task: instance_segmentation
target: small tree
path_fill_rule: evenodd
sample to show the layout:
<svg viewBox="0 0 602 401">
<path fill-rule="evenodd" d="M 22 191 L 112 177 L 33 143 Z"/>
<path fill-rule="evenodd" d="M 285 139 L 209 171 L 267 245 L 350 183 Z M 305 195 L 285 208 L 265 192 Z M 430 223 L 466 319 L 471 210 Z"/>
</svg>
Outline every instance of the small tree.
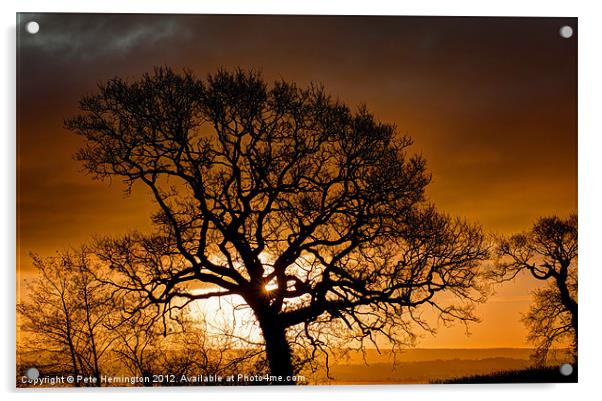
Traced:
<svg viewBox="0 0 602 401">
<path fill-rule="evenodd" d="M 128 374 L 145 378 L 144 386 L 159 385 L 163 386 L 178 385 L 204 385 L 208 383 L 189 381 L 179 381 L 182 376 L 224 376 L 244 371 L 258 353 L 257 349 L 239 347 L 231 331 L 218 335 L 209 334 L 204 318 L 190 312 L 189 308 L 184 308 L 162 325 L 161 316 L 146 310 L 139 310 L 134 314 L 128 314 L 116 319 L 113 328 L 116 334 L 116 340 L 111 348 L 116 357 L 116 362 L 124 367 Z M 158 383 L 155 380 L 157 376 L 162 377 L 167 373 L 177 379 L 173 381 L 167 379 Z"/>
<path fill-rule="evenodd" d="M 38 274 L 35 279 L 27 284 L 27 298 L 22 300 L 17 306 L 21 324 L 20 329 L 27 335 L 27 339 L 21 344 L 25 352 L 29 351 L 36 355 L 37 366 L 47 365 L 50 370 L 63 373 L 90 375 L 96 377 L 96 384 L 100 386 L 101 362 L 105 357 L 114 337 L 106 327 L 109 317 L 115 309 L 108 286 L 95 274 L 91 274 L 93 260 L 86 248 L 76 252 L 61 252 L 56 257 L 42 258 L 33 254 L 33 262 Z M 45 356 L 47 361 L 42 361 Z"/>
<path fill-rule="evenodd" d="M 497 262 L 491 276 L 499 282 L 510 281 L 523 271 L 528 272 L 534 279 L 548 282 L 547 286 L 534 292 L 534 301 L 528 313 L 523 320 L 530 330 L 529 338 L 537 347 L 535 357 L 538 362 L 544 363 L 551 347 L 568 339 L 571 343 L 576 359 L 577 353 L 578 316 L 577 283 L 578 237 L 577 214 L 572 214 L 566 220 L 555 216 L 540 218 L 529 232 L 514 235 L 508 238 L 499 238 L 496 252 Z"/>
<path fill-rule="evenodd" d="M 167 68 L 159 68 L 134 83 L 117 78 L 99 86 L 98 93 L 80 100 L 81 115 L 66 121 L 66 127 L 84 137 L 85 143 L 76 158 L 98 179 L 123 178 L 128 192 L 136 182 L 148 188 L 160 210 L 153 218 L 157 231 L 151 236 L 131 235 L 104 245 L 99 254 L 129 282 L 123 289 L 145 294 L 140 307 L 160 303 L 167 314 L 173 304 L 229 295 L 241 296 L 253 312 L 262 333 L 271 373 L 286 378 L 294 373 L 291 343 L 321 347 L 314 335 L 333 322 L 342 322 L 354 340 L 363 341 L 378 333 L 394 341 L 412 335 L 411 321 L 428 328 L 416 309 L 429 304 L 445 320 L 473 320 L 472 302 L 480 299 L 477 265 L 487 256 L 480 228 L 439 213 L 425 200 L 424 191 L 430 179 L 421 156 L 406 154 L 412 140 L 397 133 L 393 125 L 381 123 L 363 106 L 356 112 L 327 95 L 322 87 L 313 85 L 305 89 L 281 80 L 269 87 L 256 72 L 219 72 L 202 82 L 189 73 L 178 74 Z M 192 284 L 214 287 L 212 291 L 197 294 L 190 289 Z"/>
</svg>

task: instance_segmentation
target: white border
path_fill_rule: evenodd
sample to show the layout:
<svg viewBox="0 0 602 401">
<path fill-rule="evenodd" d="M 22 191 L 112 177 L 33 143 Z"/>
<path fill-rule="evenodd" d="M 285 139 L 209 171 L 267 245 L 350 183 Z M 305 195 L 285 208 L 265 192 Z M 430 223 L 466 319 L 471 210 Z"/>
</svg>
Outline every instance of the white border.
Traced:
<svg viewBox="0 0 602 401">
<path fill-rule="evenodd" d="M 0 145 L 2 153 L 0 171 L 2 225 L 0 241 L 3 277 L 2 298 L 3 302 L 0 361 L 0 389 L 8 399 L 32 399 L 69 400 L 82 398 L 81 391 L 14 391 L 15 226 L 15 12 L 20 11 L 43 12 L 212 13 L 237 14 L 318 14 L 371 15 L 569 16 L 579 18 L 579 169 L 580 259 L 580 383 L 576 385 L 435 385 L 311 387 L 290 389 L 274 388 L 244 388 L 146 389 L 104 389 L 87 392 L 86 399 L 103 400 L 109 397 L 116 400 L 130 399 L 135 395 L 150 400 L 170 398 L 196 398 L 247 397 L 253 399 L 280 399 L 285 396 L 288 400 L 325 399 L 332 396 L 363 400 L 369 397 L 400 399 L 493 400 L 522 399 L 528 397 L 550 400 L 589 399 L 597 398 L 601 356 L 600 348 L 600 290 L 602 266 L 599 254 L 602 222 L 601 199 L 602 123 L 601 84 L 602 58 L 600 53 L 602 34 L 602 14 L 599 2 L 506 0 L 494 2 L 462 0 L 418 1 L 409 2 L 337 0 L 324 1 L 308 0 L 227 1 L 153 0 L 140 1 L 106 0 L 94 2 L 77 0 L 22 0 L 11 4 L 3 0 L 1 16 L 3 31 L 1 69 L 0 121 L 4 124 Z"/>
</svg>

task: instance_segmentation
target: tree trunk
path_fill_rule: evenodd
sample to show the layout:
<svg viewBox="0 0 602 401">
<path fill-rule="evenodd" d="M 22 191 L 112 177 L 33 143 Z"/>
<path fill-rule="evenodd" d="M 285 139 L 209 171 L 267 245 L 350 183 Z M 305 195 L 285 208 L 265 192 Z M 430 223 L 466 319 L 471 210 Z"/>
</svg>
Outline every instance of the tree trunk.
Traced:
<svg viewBox="0 0 602 401">
<path fill-rule="evenodd" d="M 578 303 L 572 298 L 569 290 L 567 284 L 567 269 L 564 269 L 559 277 L 556 278 L 556 285 L 559 290 L 562 303 L 571 315 L 571 324 L 573 328 L 574 332 L 573 347 L 574 357 L 577 361 L 578 343 Z"/>
<path fill-rule="evenodd" d="M 101 387 L 101 377 L 99 365 L 99 360 L 94 331 L 91 321 L 91 317 L 92 309 L 89 303 L 88 294 L 88 289 L 89 288 L 85 287 L 83 293 L 84 306 L 85 308 L 86 323 L 88 331 L 87 335 L 90 341 L 91 348 L 92 352 L 93 362 L 93 372 L 95 379 L 95 386 Z"/>
<path fill-rule="evenodd" d="M 61 293 L 61 300 L 65 319 L 66 335 L 66 339 L 68 346 L 72 363 L 73 375 L 77 377 L 79 375 L 79 371 L 77 361 L 77 355 L 74 344 L 72 332 L 71 321 L 68 307 L 64 299 L 64 295 Z M 74 386 L 79 387 L 80 385 L 78 381 L 76 381 Z"/>
<path fill-rule="evenodd" d="M 577 362 L 578 356 L 578 314 L 577 305 L 573 306 L 575 307 L 571 311 L 571 321 L 574 331 L 573 350 L 575 362 Z"/>
<path fill-rule="evenodd" d="M 295 383 L 289 379 L 294 375 L 292 363 L 292 352 L 286 338 L 286 328 L 278 321 L 277 317 L 268 312 L 256 313 L 265 342 L 265 348 L 270 370 L 270 375 L 283 377 L 282 379 L 271 383 L 272 384 L 290 385 Z"/>
</svg>

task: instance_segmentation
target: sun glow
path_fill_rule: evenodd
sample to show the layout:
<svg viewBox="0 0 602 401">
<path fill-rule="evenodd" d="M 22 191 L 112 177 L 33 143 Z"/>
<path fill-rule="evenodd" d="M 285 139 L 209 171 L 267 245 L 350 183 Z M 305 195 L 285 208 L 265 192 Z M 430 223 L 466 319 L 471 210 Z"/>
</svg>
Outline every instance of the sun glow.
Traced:
<svg viewBox="0 0 602 401">
<path fill-rule="evenodd" d="M 208 334 L 230 334 L 253 343 L 261 342 L 261 336 L 254 314 L 243 298 L 237 295 L 225 295 L 223 296 L 216 296 L 191 302 L 188 308 L 191 318 L 195 320 L 206 324 L 206 329 Z M 198 288 L 191 291 L 193 295 L 205 294 L 211 292 L 215 292 L 215 288 Z"/>
</svg>

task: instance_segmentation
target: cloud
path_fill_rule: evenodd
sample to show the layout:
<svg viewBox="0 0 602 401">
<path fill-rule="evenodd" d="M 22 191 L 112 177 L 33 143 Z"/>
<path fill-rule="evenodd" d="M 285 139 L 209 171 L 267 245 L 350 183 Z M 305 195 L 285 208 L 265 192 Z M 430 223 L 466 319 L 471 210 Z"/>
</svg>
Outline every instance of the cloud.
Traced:
<svg viewBox="0 0 602 401">
<path fill-rule="evenodd" d="M 19 26 L 22 30 L 20 47 L 27 50 L 41 51 L 53 57 L 59 57 L 71 59 L 80 59 L 88 61 L 101 57 L 122 57 L 141 48 L 151 49 L 162 41 L 176 36 L 183 39 L 190 36 L 189 32 L 186 26 L 178 22 L 175 16 L 160 15 L 152 17 L 134 16 L 130 18 L 122 18 L 118 15 L 98 14 L 80 14 L 76 16 L 65 14 L 22 14 Z M 40 24 L 40 30 L 35 36 L 25 32 L 24 27 L 26 23 L 35 20 Z"/>
</svg>

